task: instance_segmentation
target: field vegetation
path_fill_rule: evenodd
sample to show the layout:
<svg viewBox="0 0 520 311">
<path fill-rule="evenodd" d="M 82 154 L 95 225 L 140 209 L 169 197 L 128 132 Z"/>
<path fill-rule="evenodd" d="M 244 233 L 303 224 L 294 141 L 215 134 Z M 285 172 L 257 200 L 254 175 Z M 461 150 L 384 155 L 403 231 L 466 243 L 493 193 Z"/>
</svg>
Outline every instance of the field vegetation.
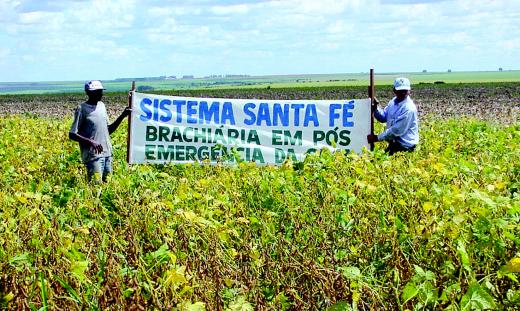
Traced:
<svg viewBox="0 0 520 311">
<path fill-rule="evenodd" d="M 414 85 L 412 95 L 421 115 L 436 118 L 444 118 L 467 116 L 482 120 L 497 121 L 501 123 L 512 123 L 519 119 L 520 111 L 520 82 L 515 83 L 479 83 L 441 84 L 425 83 Z M 294 99 L 342 99 L 367 98 L 367 86 L 350 86 L 348 87 L 310 87 L 288 88 L 262 88 L 183 90 L 153 91 L 148 93 L 184 96 L 222 98 L 244 98 L 289 100 Z M 65 93 L 61 94 L 44 94 L 4 95 L 0 96 L 0 115 L 21 114 L 27 114 L 50 118 L 72 118 L 73 112 L 79 103 L 86 100 L 86 96 L 82 93 Z M 123 108 L 127 101 L 127 92 L 113 92 L 107 91 L 103 99 L 110 115 L 118 115 Z M 381 86 L 376 89 L 376 95 L 383 103 L 393 96 L 391 86 Z M 128 90 L 131 84 L 127 84 Z"/>
<path fill-rule="evenodd" d="M 492 84 L 425 84 L 414 87 L 413 96 L 419 106 L 421 122 L 421 145 L 415 153 L 388 156 L 382 152 L 385 144 L 378 144 L 375 151 L 348 155 L 324 151 L 307 157 L 304 162 L 262 167 L 243 162 L 235 166 L 197 164 L 127 166 L 125 162 L 126 129 L 122 128 L 114 134 L 115 159 L 113 176 L 105 185 L 87 185 L 77 145 L 67 137 L 74 107 L 85 98 L 81 94 L 0 96 L 0 299 L 0 308 L 42 310 L 71 309 L 282 310 L 459 310 L 516 309 L 520 304 L 520 83 Z M 166 93 L 193 96 L 286 99 L 365 98 L 366 87 L 170 91 Z M 126 101 L 125 93 L 109 93 L 104 100 L 112 114 L 120 113 Z M 389 99 L 390 88 L 377 90 L 379 99 Z"/>
<path fill-rule="evenodd" d="M 259 88 L 304 88 L 327 87 L 341 88 L 345 86 L 365 86 L 369 84 L 369 73 L 325 74 L 273 75 L 269 76 L 240 76 L 218 77 L 207 77 L 183 79 L 167 79 L 163 77 L 137 78 L 138 90 L 168 91 L 173 89 L 180 90 L 216 89 Z M 425 83 L 459 83 L 520 82 L 520 70 L 513 70 L 509 71 L 452 72 L 375 73 L 375 81 L 377 85 L 391 85 L 396 77 L 405 76 L 411 79 L 414 84 Z M 74 93 L 82 92 L 84 81 L 62 81 L 60 82 L 0 82 L 0 94 L 19 94 Z M 132 78 L 111 80 L 103 80 L 104 87 L 113 92 L 122 92 L 128 89 Z"/>
</svg>

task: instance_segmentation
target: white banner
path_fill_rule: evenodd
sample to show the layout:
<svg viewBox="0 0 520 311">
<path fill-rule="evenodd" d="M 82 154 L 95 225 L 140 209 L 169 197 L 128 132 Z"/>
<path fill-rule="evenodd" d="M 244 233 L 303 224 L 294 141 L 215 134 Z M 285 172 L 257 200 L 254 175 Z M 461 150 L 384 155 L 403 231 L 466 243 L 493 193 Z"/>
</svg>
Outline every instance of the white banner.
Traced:
<svg viewBox="0 0 520 311">
<path fill-rule="evenodd" d="M 198 98 L 154 95 L 134 92 L 132 99 L 129 157 L 129 163 L 185 163 L 208 160 L 212 163 L 222 162 L 253 161 L 259 164 L 281 164 L 288 158 L 297 161 L 303 160 L 306 154 L 326 147 L 332 151 L 339 150 L 361 152 L 363 147 L 370 148 L 366 138 L 370 133 L 370 99 L 356 100 L 273 100 Z"/>
</svg>

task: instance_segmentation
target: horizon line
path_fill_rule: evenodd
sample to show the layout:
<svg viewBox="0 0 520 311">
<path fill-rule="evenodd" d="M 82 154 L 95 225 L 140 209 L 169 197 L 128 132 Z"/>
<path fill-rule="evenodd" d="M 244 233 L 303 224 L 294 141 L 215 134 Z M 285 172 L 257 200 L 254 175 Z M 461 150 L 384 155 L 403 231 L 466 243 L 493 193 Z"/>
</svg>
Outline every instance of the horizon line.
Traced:
<svg viewBox="0 0 520 311">
<path fill-rule="evenodd" d="M 310 76 L 342 75 L 360 75 L 365 74 L 369 75 L 369 71 L 363 72 L 326 73 L 312 73 L 268 74 L 257 75 L 251 74 L 234 74 L 230 73 L 226 74 L 211 74 L 203 76 L 199 76 L 187 74 L 180 75 L 175 80 L 189 80 L 182 77 L 192 77 L 193 80 L 200 79 L 215 79 L 238 78 L 251 78 L 274 77 L 287 77 Z M 499 69 L 495 70 L 466 70 L 458 71 L 454 70 L 436 71 L 406 71 L 400 72 L 396 71 L 378 72 L 374 72 L 374 76 L 381 75 L 412 74 L 428 74 L 451 73 L 473 73 L 496 72 L 511 72 L 520 71 L 520 69 L 506 69 L 502 70 Z M 0 81 L 0 83 L 49 83 L 72 82 L 89 81 L 89 79 L 79 79 L 77 80 L 44 80 L 36 81 L 32 80 L 20 81 Z M 171 77 L 177 77 L 177 75 L 170 74 L 172 75 L 151 76 L 133 77 L 120 77 L 109 79 L 100 79 L 98 80 L 107 82 L 120 80 L 164 78 Z"/>
</svg>

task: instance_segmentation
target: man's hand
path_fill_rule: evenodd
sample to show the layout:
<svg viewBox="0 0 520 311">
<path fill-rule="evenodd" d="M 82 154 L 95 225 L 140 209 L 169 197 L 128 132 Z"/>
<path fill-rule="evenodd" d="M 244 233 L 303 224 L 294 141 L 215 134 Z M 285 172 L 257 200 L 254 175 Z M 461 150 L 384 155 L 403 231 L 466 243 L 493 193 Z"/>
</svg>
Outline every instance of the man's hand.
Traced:
<svg viewBox="0 0 520 311">
<path fill-rule="evenodd" d="M 121 115 L 123 116 L 121 117 L 125 117 L 131 114 L 132 110 L 130 107 L 126 107 L 124 111 L 123 111 Z"/>
<path fill-rule="evenodd" d="M 379 107 L 377 106 L 381 103 L 377 100 L 378 99 L 374 97 L 372 106 L 372 110 L 375 110 Z"/>
<path fill-rule="evenodd" d="M 368 142 L 371 143 L 378 142 L 378 136 L 376 135 L 370 134 L 372 135 L 368 135 L 367 138 Z"/>
<path fill-rule="evenodd" d="M 116 131 L 120 124 L 132 111 L 132 110 L 130 107 L 126 107 L 119 117 L 115 120 L 112 124 L 108 125 L 109 134 L 111 134 L 115 131 Z"/>
<path fill-rule="evenodd" d="M 102 153 L 103 152 L 103 148 L 102 145 L 93 140 L 89 140 L 89 143 L 92 148 L 98 153 Z"/>
</svg>

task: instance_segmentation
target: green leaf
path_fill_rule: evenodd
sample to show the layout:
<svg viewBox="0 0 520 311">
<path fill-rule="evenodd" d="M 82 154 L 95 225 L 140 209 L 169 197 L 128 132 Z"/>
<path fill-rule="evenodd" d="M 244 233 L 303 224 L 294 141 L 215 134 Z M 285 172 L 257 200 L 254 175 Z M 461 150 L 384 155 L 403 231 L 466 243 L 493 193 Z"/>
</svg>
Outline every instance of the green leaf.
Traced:
<svg viewBox="0 0 520 311">
<path fill-rule="evenodd" d="M 203 302 L 194 302 L 196 303 L 192 304 L 189 305 L 187 310 L 190 311 L 202 311 L 206 310 L 205 305 Z"/>
<path fill-rule="evenodd" d="M 343 273 L 342 273 L 344 277 L 350 280 L 358 279 L 361 275 L 361 273 L 360 269 L 354 266 L 351 266 L 347 267 L 342 267 L 341 269 Z"/>
<path fill-rule="evenodd" d="M 42 306 L 39 310 L 45 311 L 48 310 L 48 301 L 47 303 L 48 298 L 46 284 L 42 271 L 41 273 L 40 271 L 39 276 L 40 282 L 40 286 L 42 302 Z"/>
<path fill-rule="evenodd" d="M 405 287 L 402 292 L 401 295 L 402 300 L 403 298 L 403 304 L 404 304 L 416 296 L 419 292 L 418 288 L 415 286 L 417 285 L 412 282 L 409 282 Z"/>
<path fill-rule="evenodd" d="M 254 309 L 252 305 L 248 302 L 244 296 L 240 295 L 231 303 L 230 303 L 228 309 L 227 307 L 226 311 L 253 311 Z"/>
<path fill-rule="evenodd" d="M 431 271 L 427 270 L 424 276 L 426 280 L 433 281 L 436 279 L 435 274 Z"/>
<path fill-rule="evenodd" d="M 0 301 L 0 307 L 4 306 L 13 299 L 14 299 L 14 295 L 11 291 L 10 293 L 5 295 L 1 296 Z"/>
<path fill-rule="evenodd" d="M 206 309 L 205 304 L 202 302 L 194 302 L 196 303 L 186 302 L 188 303 L 184 303 L 180 306 L 179 310 L 186 311 L 205 311 Z"/>
<path fill-rule="evenodd" d="M 352 310 L 352 308 L 347 302 L 343 301 L 339 301 L 325 310 L 330 311 L 345 311 Z"/>
<path fill-rule="evenodd" d="M 464 269 L 466 269 L 468 272 L 472 270 L 471 267 L 469 256 L 467 252 L 463 241 L 459 240 L 458 239 L 457 246 L 457 252 L 460 257 L 461 263 Z"/>
<path fill-rule="evenodd" d="M 483 288 L 478 283 L 474 283 L 470 285 L 467 293 L 462 297 L 460 305 L 462 310 L 482 310 L 495 309 L 496 305 L 494 300 L 492 296 Z"/>
<path fill-rule="evenodd" d="M 174 288 L 176 288 L 181 285 L 187 282 L 185 275 L 185 266 L 176 266 L 178 267 L 173 267 L 165 273 L 164 277 L 165 279 L 165 284 Z"/>
<path fill-rule="evenodd" d="M 62 287 L 66 289 L 70 296 L 71 296 L 72 300 L 79 304 L 80 302 L 81 304 L 81 300 L 79 296 L 75 290 L 67 283 L 64 280 L 57 276 L 55 276 L 55 279 L 59 282 Z"/>
<path fill-rule="evenodd" d="M 128 298 L 132 296 L 135 291 L 133 288 L 127 288 L 123 290 L 122 293 L 125 298 Z"/>
<path fill-rule="evenodd" d="M 74 261 L 73 263 L 72 261 L 70 268 L 70 272 L 81 281 L 81 282 L 85 280 L 85 272 L 88 268 L 89 263 L 87 262 L 89 261 Z"/>
<path fill-rule="evenodd" d="M 20 254 L 13 257 L 8 261 L 10 265 L 17 267 L 21 266 L 25 264 L 30 264 L 30 258 L 29 253 L 25 252 L 25 253 Z"/>
<path fill-rule="evenodd" d="M 169 248 L 167 244 L 165 242 L 160 248 L 153 252 L 148 253 L 146 256 L 146 260 L 149 265 L 159 266 L 160 265 L 169 262 L 171 258 Z"/>
<path fill-rule="evenodd" d="M 416 265 L 414 265 L 414 268 L 416 272 L 416 274 L 421 275 L 419 276 L 423 277 L 425 276 L 425 272 L 420 266 Z"/>
<path fill-rule="evenodd" d="M 428 281 L 425 281 L 421 286 L 421 299 L 424 303 L 426 305 L 430 304 L 434 302 L 438 299 L 438 293 L 437 289 L 433 284 Z"/>
</svg>

